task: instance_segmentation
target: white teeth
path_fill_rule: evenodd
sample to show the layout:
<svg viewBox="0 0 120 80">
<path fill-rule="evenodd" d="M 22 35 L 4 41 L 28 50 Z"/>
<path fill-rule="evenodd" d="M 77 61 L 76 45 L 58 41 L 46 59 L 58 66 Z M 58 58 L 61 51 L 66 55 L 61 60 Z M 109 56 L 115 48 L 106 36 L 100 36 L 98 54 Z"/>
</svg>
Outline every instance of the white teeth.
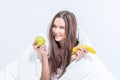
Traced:
<svg viewBox="0 0 120 80">
<path fill-rule="evenodd" d="M 59 36 L 54 36 L 57 37 L 61 37 Z"/>
<path fill-rule="evenodd" d="M 57 38 L 61 36 L 59 35 L 54 36 Z"/>
<path fill-rule="evenodd" d="M 62 36 L 60 35 L 54 35 L 57 37 Z"/>
</svg>

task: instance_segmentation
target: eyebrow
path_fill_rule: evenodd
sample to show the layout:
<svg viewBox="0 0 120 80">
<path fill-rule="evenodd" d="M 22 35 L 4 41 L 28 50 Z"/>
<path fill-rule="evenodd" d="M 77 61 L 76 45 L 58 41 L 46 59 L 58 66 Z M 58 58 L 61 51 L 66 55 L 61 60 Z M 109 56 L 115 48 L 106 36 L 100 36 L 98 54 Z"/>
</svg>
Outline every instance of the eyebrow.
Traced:
<svg viewBox="0 0 120 80">
<path fill-rule="evenodd" d="M 66 26 L 63 25 L 59 25 L 60 28 L 61 26 L 64 27 Z M 56 24 L 53 24 L 53 26 L 56 26 Z"/>
</svg>

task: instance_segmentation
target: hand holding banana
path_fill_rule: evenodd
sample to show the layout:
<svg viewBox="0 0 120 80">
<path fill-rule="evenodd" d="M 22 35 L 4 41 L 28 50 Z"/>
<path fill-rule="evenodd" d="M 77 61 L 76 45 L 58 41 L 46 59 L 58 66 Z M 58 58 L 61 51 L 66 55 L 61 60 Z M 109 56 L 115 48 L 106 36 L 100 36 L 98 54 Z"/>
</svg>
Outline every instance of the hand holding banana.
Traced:
<svg viewBox="0 0 120 80">
<path fill-rule="evenodd" d="M 72 49 L 72 56 L 78 49 L 83 48 L 84 48 L 89 52 L 93 54 L 96 54 L 96 52 L 92 47 L 85 45 L 80 45 L 82 46 L 77 46 Z"/>
</svg>

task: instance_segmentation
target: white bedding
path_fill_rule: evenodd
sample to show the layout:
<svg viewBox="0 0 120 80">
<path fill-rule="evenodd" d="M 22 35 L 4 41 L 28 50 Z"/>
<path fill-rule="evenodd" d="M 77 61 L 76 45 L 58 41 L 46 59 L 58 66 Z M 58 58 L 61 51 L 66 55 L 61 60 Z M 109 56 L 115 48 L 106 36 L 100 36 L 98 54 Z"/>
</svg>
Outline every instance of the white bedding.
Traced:
<svg viewBox="0 0 120 80">
<path fill-rule="evenodd" d="M 65 73 L 64 74 L 59 80 L 115 80 L 115 79 L 111 73 L 106 69 L 104 65 L 97 57 L 98 56 L 88 53 L 87 52 L 86 56 L 79 60 L 77 60 L 71 63 L 67 68 Z M 41 70 L 42 68 L 40 60 L 37 56 L 37 53 L 34 51 L 32 46 L 26 50 L 23 54 L 24 55 L 19 56 L 16 60 L 9 64 L 1 71 L 0 72 L 0 80 L 40 80 L 41 74 Z M 82 33 L 84 32 L 80 32 L 80 33 L 78 36 L 79 30 L 77 34 L 78 39 L 80 42 L 79 46 L 80 45 L 85 45 L 83 44 L 90 45 L 91 45 L 89 40 L 88 40 L 87 36 Z"/>
<path fill-rule="evenodd" d="M 73 61 L 67 68 L 65 73 L 64 74 L 59 80 L 116 80 L 113 76 L 107 69 L 104 65 L 97 57 L 98 56 L 88 53 L 87 54 L 85 57 L 81 58 L 83 59 Z M 0 73 L 0 80 L 40 80 L 41 74 L 41 64 L 40 60 L 37 56 L 34 50 L 30 48 L 31 49 L 29 49 L 23 53 L 23 55 L 18 58 L 13 62 L 11 63 L 3 69 Z"/>
</svg>

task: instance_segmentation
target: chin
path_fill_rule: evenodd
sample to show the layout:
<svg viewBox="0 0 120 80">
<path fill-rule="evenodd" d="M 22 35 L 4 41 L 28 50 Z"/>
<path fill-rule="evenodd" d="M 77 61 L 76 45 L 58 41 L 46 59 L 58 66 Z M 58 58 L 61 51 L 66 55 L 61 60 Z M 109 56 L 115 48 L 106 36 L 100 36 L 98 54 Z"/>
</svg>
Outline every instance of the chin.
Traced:
<svg viewBox="0 0 120 80">
<path fill-rule="evenodd" d="M 60 42 L 62 40 L 55 39 L 55 41 Z"/>
<path fill-rule="evenodd" d="M 60 42 L 62 40 L 60 39 L 55 39 L 55 41 Z"/>
</svg>

